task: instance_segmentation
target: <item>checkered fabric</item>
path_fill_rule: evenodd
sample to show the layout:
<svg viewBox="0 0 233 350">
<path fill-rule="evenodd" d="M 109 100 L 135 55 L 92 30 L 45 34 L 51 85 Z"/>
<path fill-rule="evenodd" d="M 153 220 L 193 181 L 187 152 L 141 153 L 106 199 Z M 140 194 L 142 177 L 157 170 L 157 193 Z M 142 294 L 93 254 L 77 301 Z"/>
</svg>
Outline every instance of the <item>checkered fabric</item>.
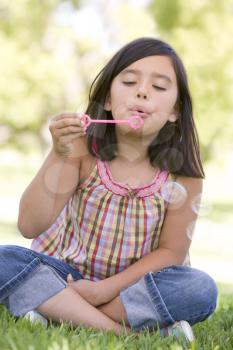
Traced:
<svg viewBox="0 0 233 350">
<path fill-rule="evenodd" d="M 97 158 L 95 166 L 87 179 L 80 184 L 54 224 L 32 242 L 32 249 L 60 259 L 70 264 L 79 270 L 85 278 L 95 281 L 106 278 L 123 270 L 142 257 L 156 249 L 167 206 L 167 202 L 162 197 L 160 191 L 162 185 L 167 181 L 172 180 L 171 174 L 165 171 L 155 171 L 155 177 L 149 185 L 133 188 L 115 181 L 112 176 L 107 162 Z"/>
</svg>

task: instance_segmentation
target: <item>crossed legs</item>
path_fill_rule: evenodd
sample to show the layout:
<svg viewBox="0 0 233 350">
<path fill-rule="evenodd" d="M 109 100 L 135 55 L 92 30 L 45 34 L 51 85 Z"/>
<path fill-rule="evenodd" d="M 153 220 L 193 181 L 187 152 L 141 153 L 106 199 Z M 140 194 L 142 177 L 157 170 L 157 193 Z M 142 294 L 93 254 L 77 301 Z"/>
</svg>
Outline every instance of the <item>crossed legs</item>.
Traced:
<svg viewBox="0 0 233 350">
<path fill-rule="evenodd" d="M 45 317 L 59 322 L 66 321 L 74 325 L 84 325 L 84 326 L 113 331 L 117 334 L 125 334 L 129 332 L 129 328 L 123 326 L 118 323 L 123 320 L 124 312 L 119 298 L 116 298 L 114 301 L 99 307 L 99 309 L 95 308 L 84 299 L 75 291 L 71 287 L 67 287 L 60 292 L 43 303 L 36 309 Z"/>
</svg>

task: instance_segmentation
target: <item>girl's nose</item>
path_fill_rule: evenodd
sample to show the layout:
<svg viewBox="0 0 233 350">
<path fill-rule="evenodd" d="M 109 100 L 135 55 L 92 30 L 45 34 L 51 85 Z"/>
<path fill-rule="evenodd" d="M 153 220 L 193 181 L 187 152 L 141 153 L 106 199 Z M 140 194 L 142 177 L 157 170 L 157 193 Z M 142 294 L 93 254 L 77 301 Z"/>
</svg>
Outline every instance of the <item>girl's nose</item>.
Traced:
<svg viewBox="0 0 233 350">
<path fill-rule="evenodd" d="M 137 92 L 136 94 L 137 98 L 144 99 L 148 99 L 148 92 L 146 86 L 143 84 L 142 84 L 138 87 Z"/>
<path fill-rule="evenodd" d="M 143 92 L 138 92 L 137 94 L 137 98 L 147 99 L 148 97 L 146 93 L 145 92 L 141 93 Z"/>
</svg>

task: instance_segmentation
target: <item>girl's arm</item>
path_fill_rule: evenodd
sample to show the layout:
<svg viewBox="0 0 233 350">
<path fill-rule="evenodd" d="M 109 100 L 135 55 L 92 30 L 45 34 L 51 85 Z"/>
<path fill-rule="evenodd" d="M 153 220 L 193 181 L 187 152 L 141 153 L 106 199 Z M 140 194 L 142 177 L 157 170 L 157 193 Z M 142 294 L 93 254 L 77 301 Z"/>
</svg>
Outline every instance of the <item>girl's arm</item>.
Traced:
<svg viewBox="0 0 233 350">
<path fill-rule="evenodd" d="M 76 283 L 74 282 L 75 289 L 85 298 L 94 305 L 98 305 L 106 303 L 119 295 L 120 291 L 138 280 L 149 272 L 156 272 L 167 266 L 176 265 L 182 265 L 190 247 L 191 241 L 187 234 L 191 224 L 193 230 L 197 217 L 197 213 L 193 211 L 191 205 L 196 196 L 201 195 L 202 189 L 202 179 L 181 177 L 176 180 L 180 184 L 186 189 L 187 195 L 186 199 L 181 207 L 178 208 L 171 204 L 169 204 L 161 232 L 157 249 L 146 255 L 123 271 L 117 274 L 99 282 L 81 281 Z"/>
<path fill-rule="evenodd" d="M 87 154 L 87 149 L 85 146 L 85 140 L 82 136 L 84 135 L 80 122 L 76 115 L 72 114 L 63 114 L 55 117 L 50 125 L 50 129 L 53 139 L 53 148 L 49 153 L 42 166 L 35 177 L 24 192 L 21 198 L 19 208 L 18 223 L 18 227 L 21 233 L 27 238 L 34 238 L 50 227 L 57 217 L 77 187 L 79 180 L 79 174 L 81 163 L 81 157 Z"/>
</svg>

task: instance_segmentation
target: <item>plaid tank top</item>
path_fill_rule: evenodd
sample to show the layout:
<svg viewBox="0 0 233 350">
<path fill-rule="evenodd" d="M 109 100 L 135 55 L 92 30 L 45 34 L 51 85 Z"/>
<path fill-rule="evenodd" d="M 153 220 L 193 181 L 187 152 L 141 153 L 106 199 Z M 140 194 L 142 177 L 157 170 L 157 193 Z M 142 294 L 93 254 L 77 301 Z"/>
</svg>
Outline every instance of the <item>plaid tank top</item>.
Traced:
<svg viewBox="0 0 233 350">
<path fill-rule="evenodd" d="M 33 240 L 31 248 L 36 251 L 44 253 L 64 261 L 76 268 L 83 274 L 84 278 L 95 281 L 106 278 L 123 270 L 145 255 L 156 249 L 167 207 L 167 202 L 161 197 L 161 186 L 173 176 L 166 171 L 157 171 L 153 180 L 149 185 L 133 188 L 113 180 L 108 163 L 97 158 L 95 166 L 87 179 L 79 185 L 55 222 L 49 229 Z"/>
</svg>

